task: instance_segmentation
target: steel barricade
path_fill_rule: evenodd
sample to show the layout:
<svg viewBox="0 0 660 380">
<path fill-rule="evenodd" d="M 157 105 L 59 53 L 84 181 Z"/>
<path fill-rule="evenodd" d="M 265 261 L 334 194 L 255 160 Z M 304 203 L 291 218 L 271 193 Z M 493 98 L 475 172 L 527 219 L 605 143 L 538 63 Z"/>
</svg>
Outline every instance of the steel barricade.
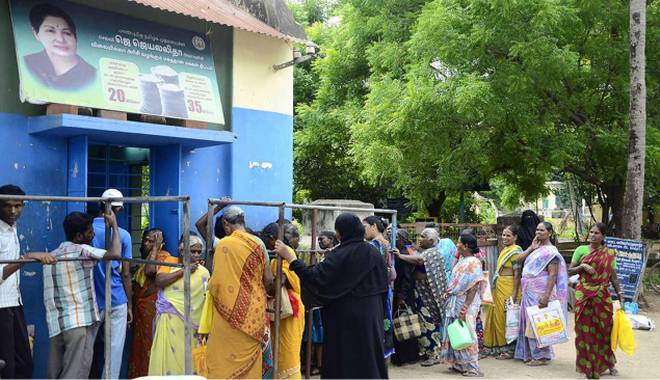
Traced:
<svg viewBox="0 0 660 380">
<path fill-rule="evenodd" d="M 397 226 L 397 211 L 390 209 L 344 207 L 308 205 L 278 202 L 256 201 L 245 201 L 225 199 L 210 198 L 208 202 L 207 225 L 207 258 L 213 257 L 213 220 L 215 216 L 214 210 L 217 205 L 227 206 L 234 205 L 272 207 L 278 207 L 278 239 L 283 240 L 284 213 L 285 209 L 312 210 L 312 239 L 310 252 L 319 252 L 316 248 L 316 232 L 317 211 L 337 211 L 388 214 L 392 216 L 391 243 L 392 248 L 396 246 Z M 273 335 L 273 366 L 274 378 L 277 378 L 279 367 L 278 361 L 279 357 L 279 342 L 281 319 L 280 313 L 281 303 L 281 291 L 282 259 L 278 254 L 276 258 L 277 264 L 275 283 L 275 308 L 274 312 L 275 318 Z M 309 310 L 306 318 L 308 335 L 306 350 L 305 377 L 311 378 L 311 357 L 312 339 L 311 334 L 313 314 Z M 315 264 L 315 255 L 312 255 L 312 259 Z"/>
<path fill-rule="evenodd" d="M 129 197 L 112 198 L 94 197 L 43 196 L 29 195 L 22 196 L 12 195 L 0 195 L 0 200 L 32 201 L 37 202 L 73 202 L 77 203 L 98 202 L 104 202 L 106 214 L 111 212 L 111 202 L 120 201 L 124 203 L 147 203 L 170 202 L 183 202 L 183 230 L 184 250 L 183 265 L 150 260 L 136 259 L 127 259 L 123 258 L 117 261 L 133 262 L 143 264 L 155 264 L 163 266 L 183 267 L 184 273 L 184 335 L 185 339 L 184 368 L 186 375 L 193 375 L 192 352 L 192 322 L 190 318 L 190 278 L 191 274 L 190 261 L 190 221 L 189 208 L 190 196 L 163 196 Z M 111 265 L 106 265 L 105 290 L 105 306 L 104 315 L 105 319 L 104 342 L 105 355 L 104 366 L 104 372 L 107 378 L 111 378 L 111 323 L 107 323 L 111 320 L 111 273 Z M 8 260 L 0 261 L 0 264 L 38 262 L 32 259 L 21 259 L 17 260 Z M 111 231 L 106 222 L 105 233 L 106 250 L 109 246 Z M 88 258 L 71 258 L 56 260 L 60 262 L 69 261 L 80 261 L 95 260 Z"/>
</svg>

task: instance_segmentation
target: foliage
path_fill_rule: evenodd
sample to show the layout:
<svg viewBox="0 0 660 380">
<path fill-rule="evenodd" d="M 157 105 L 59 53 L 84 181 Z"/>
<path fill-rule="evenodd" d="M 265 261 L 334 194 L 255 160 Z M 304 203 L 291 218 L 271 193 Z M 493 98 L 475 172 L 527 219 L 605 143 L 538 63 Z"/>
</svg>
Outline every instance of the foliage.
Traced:
<svg viewBox="0 0 660 380">
<path fill-rule="evenodd" d="M 524 197 L 533 197 L 546 191 L 545 184 L 550 173 L 571 173 L 597 190 L 599 202 L 614 212 L 615 219 L 620 216 L 627 157 L 628 91 L 628 11 L 626 2 L 544 1 L 433 0 L 419 13 L 412 37 L 405 43 L 409 60 L 402 77 L 399 69 L 390 70 L 388 74 L 376 75 L 380 66 L 373 67 L 362 117 L 353 124 L 353 153 L 360 157 L 378 157 L 374 160 L 361 160 L 365 174 L 374 181 L 389 180 L 409 198 L 428 204 L 440 192 L 475 186 L 495 176 Z M 649 129 L 648 146 L 657 145 L 658 77 L 648 82 Z M 657 21 L 658 1 L 649 4 L 648 45 L 654 47 L 660 34 Z M 648 153 L 647 173 L 657 173 L 657 151 Z M 658 72 L 657 49 L 647 58 L 649 72 Z M 444 75 L 437 81 L 429 65 L 434 61 L 442 66 Z M 647 180 L 647 187 L 657 187 L 657 174 L 652 174 Z"/>
<path fill-rule="evenodd" d="M 313 198 L 326 197 L 373 199 L 404 196 L 413 204 L 446 217 L 460 190 L 478 188 L 490 183 L 490 191 L 484 193 L 502 207 L 515 210 L 522 200 L 532 200 L 547 192 L 545 183 L 554 176 L 574 179 L 579 195 L 602 203 L 606 222 L 611 211 L 616 221 L 620 217 L 626 169 L 628 114 L 628 3 L 617 1 L 551 0 L 545 1 L 523 0 L 344 0 L 335 11 L 342 21 L 336 26 L 315 24 L 325 58 L 310 65 L 306 74 L 296 74 L 304 88 L 296 89 L 295 179 L 297 191 L 304 190 Z M 657 203 L 660 158 L 658 49 L 647 49 L 647 140 L 646 185 L 647 205 Z M 660 2 L 649 2 L 647 10 L 647 46 L 657 46 L 660 39 L 659 17 Z M 431 63 L 441 68 L 435 75 Z"/>
</svg>

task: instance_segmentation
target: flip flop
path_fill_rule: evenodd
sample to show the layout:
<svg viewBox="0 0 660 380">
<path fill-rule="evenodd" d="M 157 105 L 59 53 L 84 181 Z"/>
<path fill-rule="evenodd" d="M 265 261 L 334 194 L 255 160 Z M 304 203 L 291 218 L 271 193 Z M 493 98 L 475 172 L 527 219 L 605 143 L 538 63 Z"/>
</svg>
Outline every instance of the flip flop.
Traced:
<svg viewBox="0 0 660 380">
<path fill-rule="evenodd" d="M 532 360 L 524 364 L 528 365 L 526 366 L 535 367 L 548 365 L 548 360 Z"/>
<path fill-rule="evenodd" d="M 484 375 L 482 372 L 478 372 L 473 370 L 471 370 L 463 373 L 462 372 L 462 376 L 467 377 L 484 377 Z"/>
<path fill-rule="evenodd" d="M 504 352 L 494 358 L 497 360 L 506 360 L 513 359 L 513 355 L 512 355 L 509 353 Z"/>
</svg>

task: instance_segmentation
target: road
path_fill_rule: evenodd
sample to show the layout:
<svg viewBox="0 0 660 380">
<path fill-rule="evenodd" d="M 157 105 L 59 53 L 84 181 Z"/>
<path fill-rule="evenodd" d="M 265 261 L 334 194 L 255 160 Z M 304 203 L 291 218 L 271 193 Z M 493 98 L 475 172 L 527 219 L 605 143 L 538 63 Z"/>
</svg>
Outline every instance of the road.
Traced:
<svg viewBox="0 0 660 380">
<path fill-rule="evenodd" d="M 528 367 L 520 361 L 510 360 L 497 360 L 493 358 L 487 358 L 480 361 L 481 368 L 486 378 L 527 379 L 533 378 L 552 379 L 577 379 L 577 374 L 575 370 L 575 357 L 576 353 L 573 340 L 567 343 L 555 346 L 555 359 L 550 365 L 542 367 Z M 617 367 L 620 373 L 617 378 L 624 379 L 660 379 L 660 332 L 635 330 L 637 345 L 636 351 L 631 358 L 621 351 L 615 352 L 618 362 Z M 390 366 L 389 372 L 390 378 L 400 379 L 407 378 L 423 379 L 454 378 L 465 378 L 458 374 L 448 371 L 446 366 L 441 364 L 431 367 L 422 367 L 418 364 L 400 367 Z M 640 312 L 658 323 L 660 322 L 660 297 L 654 297 L 649 299 L 651 307 Z M 571 313 L 569 318 L 572 332 L 574 315 Z M 609 375 L 602 378 L 611 378 Z"/>
</svg>

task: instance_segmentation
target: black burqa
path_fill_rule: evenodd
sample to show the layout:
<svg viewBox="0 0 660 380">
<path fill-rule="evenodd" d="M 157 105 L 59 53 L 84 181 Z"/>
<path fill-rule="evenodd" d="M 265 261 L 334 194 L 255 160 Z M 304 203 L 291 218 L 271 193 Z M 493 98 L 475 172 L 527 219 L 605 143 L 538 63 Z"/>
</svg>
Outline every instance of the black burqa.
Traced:
<svg viewBox="0 0 660 380">
<path fill-rule="evenodd" d="M 520 225 L 517 236 L 517 240 L 516 243 L 525 251 L 531 244 L 533 240 L 536 235 L 536 229 L 538 225 L 541 221 L 538 215 L 531 210 L 527 210 L 522 213 Z"/>
<path fill-rule="evenodd" d="M 359 218 L 352 214 L 340 214 L 335 223 L 335 229 L 339 232 L 341 243 L 325 257 L 324 261 L 314 266 L 308 267 L 300 260 L 293 261 L 289 266 L 299 277 L 304 288 L 323 304 L 322 315 L 324 330 L 322 378 L 388 378 L 384 354 L 384 310 L 388 287 L 387 280 L 387 269 L 377 249 L 364 240 L 364 228 Z"/>
</svg>

